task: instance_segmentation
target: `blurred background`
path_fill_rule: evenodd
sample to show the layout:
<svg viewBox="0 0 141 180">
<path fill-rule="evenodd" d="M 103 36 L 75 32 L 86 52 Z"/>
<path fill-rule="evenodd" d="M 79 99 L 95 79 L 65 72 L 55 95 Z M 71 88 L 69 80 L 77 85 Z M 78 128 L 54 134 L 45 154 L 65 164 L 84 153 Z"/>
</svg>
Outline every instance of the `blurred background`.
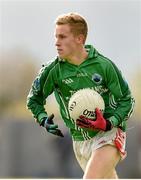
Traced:
<svg viewBox="0 0 141 180">
<path fill-rule="evenodd" d="M 30 112 L 26 110 L 26 99 L 33 80 L 36 76 L 42 64 L 53 59 L 56 55 L 54 36 L 54 21 L 58 15 L 70 12 L 78 12 L 86 18 L 89 28 L 89 32 L 87 40 L 87 44 L 93 44 L 98 51 L 114 61 L 122 72 L 130 85 L 136 104 L 134 113 L 128 124 L 127 136 L 127 143 L 128 157 L 116 167 L 120 178 L 141 178 L 141 109 L 140 111 L 141 97 L 140 93 L 141 91 L 141 1 L 133 0 L 51 0 L 52 1 L 44 0 L 33 0 L 15 1 L 1 0 L 0 3 L 0 178 L 82 178 L 83 173 L 78 164 L 73 154 L 71 139 L 69 135 L 68 130 L 64 125 L 59 113 L 58 107 L 53 94 L 48 98 L 46 108 L 49 114 L 54 112 L 55 116 L 55 120 L 59 125 L 65 135 L 64 139 L 55 137 L 46 133 L 46 131 L 37 124 L 32 117 Z"/>
</svg>

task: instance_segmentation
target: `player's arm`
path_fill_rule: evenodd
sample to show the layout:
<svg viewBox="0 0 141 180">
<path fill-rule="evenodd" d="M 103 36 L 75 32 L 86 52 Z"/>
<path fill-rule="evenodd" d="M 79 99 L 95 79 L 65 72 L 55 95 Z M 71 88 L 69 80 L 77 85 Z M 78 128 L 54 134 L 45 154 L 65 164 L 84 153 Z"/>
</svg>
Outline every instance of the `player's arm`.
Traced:
<svg viewBox="0 0 141 180">
<path fill-rule="evenodd" d="M 133 111 L 134 104 L 134 100 L 131 95 L 128 85 L 124 79 L 123 78 L 120 71 L 118 69 L 113 63 L 109 61 L 109 63 L 107 67 L 106 66 L 105 74 L 106 80 L 105 78 L 106 84 L 111 93 L 114 97 L 116 101 L 117 105 L 117 107 L 113 115 L 107 119 L 104 118 L 101 111 L 98 109 L 96 109 L 96 120 L 94 121 L 90 119 L 83 117 L 85 116 L 80 116 L 78 120 L 77 118 L 77 125 L 82 128 L 95 129 L 103 130 L 105 131 L 109 130 L 113 127 L 118 127 L 122 124 L 121 123 L 128 119 L 131 115 Z"/>
<path fill-rule="evenodd" d="M 53 92 L 54 88 L 54 83 L 52 79 L 51 70 L 54 65 L 53 63 L 50 65 L 42 68 L 40 72 L 33 82 L 29 93 L 27 99 L 27 107 L 32 113 L 34 117 L 41 126 L 45 127 L 47 131 L 51 133 L 62 137 L 63 136 L 61 132 L 58 128 L 58 126 L 54 124 L 53 119 L 54 115 L 52 113 L 52 115 L 48 117 L 47 113 L 44 107 L 44 106 L 46 102 L 46 98 Z M 45 84 L 46 86 L 46 91 L 44 88 Z"/>
<path fill-rule="evenodd" d="M 123 77 L 120 71 L 116 66 L 116 65 L 109 61 L 109 64 L 106 69 L 106 73 L 105 77 L 107 78 L 106 81 L 108 82 L 106 82 L 108 89 L 112 92 L 110 93 L 114 96 L 116 103 L 117 106 L 113 115 L 109 118 L 108 118 L 114 127 L 118 127 L 123 122 L 127 120 L 128 120 L 131 115 L 133 111 L 134 105 L 134 99 L 131 94 L 129 87 L 127 83 Z"/>
<path fill-rule="evenodd" d="M 40 122 L 43 117 L 47 117 L 47 114 L 45 110 L 44 106 L 46 103 L 46 99 L 43 93 L 43 90 L 44 84 L 48 76 L 49 72 L 49 68 L 45 67 L 41 68 L 41 69 L 39 73 L 33 82 L 29 93 L 27 99 L 27 107 L 32 113 L 34 117 L 40 125 Z M 49 87 L 51 91 L 53 90 L 51 86 L 49 86 Z"/>
</svg>

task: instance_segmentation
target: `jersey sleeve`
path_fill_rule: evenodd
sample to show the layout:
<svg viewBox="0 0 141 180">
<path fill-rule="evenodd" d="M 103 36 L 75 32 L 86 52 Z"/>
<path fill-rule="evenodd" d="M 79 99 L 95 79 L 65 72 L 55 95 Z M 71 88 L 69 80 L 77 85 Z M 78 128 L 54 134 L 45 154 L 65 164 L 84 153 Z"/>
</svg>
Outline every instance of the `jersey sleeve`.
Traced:
<svg viewBox="0 0 141 180">
<path fill-rule="evenodd" d="M 127 83 L 123 77 L 120 71 L 116 66 L 115 64 L 110 61 L 109 62 L 109 63 L 106 70 L 106 83 L 110 91 L 112 96 L 113 96 L 116 103 L 116 108 L 114 113 L 112 117 L 109 118 L 109 119 L 112 123 L 115 126 L 119 126 L 122 122 L 127 120 L 131 115 L 133 111 L 134 103 L 134 99 L 131 94 L 131 92 Z"/>
<path fill-rule="evenodd" d="M 52 79 L 51 79 L 52 77 L 50 72 L 53 67 L 55 63 L 54 62 L 49 65 L 45 65 L 44 68 L 43 66 L 37 76 L 33 82 L 31 88 L 27 97 L 27 107 L 32 113 L 34 118 L 40 123 L 42 118 L 45 117 L 47 117 L 47 113 L 44 107 L 44 106 L 46 103 L 46 98 L 52 93 L 54 89 L 54 85 Z M 45 91 L 45 87 L 44 89 L 45 83 L 46 85 L 47 91 Z"/>
</svg>

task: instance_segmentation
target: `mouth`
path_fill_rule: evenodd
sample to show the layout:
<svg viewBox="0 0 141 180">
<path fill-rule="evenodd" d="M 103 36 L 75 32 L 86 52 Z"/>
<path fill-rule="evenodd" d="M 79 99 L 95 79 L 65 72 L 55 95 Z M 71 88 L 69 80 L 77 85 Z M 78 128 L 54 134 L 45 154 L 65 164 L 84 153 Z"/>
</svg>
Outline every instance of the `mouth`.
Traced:
<svg viewBox="0 0 141 180">
<path fill-rule="evenodd" d="M 57 49 L 58 52 L 62 52 L 64 50 L 60 49 Z"/>
</svg>

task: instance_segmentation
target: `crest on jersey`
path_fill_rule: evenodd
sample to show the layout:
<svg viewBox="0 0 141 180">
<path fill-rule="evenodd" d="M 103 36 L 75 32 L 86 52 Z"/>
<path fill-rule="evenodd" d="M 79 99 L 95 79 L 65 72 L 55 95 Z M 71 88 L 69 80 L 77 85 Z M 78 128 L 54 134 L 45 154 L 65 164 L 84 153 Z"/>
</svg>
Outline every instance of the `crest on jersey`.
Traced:
<svg viewBox="0 0 141 180">
<path fill-rule="evenodd" d="M 100 74 L 96 73 L 95 72 L 92 76 L 92 80 L 97 84 L 101 84 L 102 80 L 102 76 Z"/>
<path fill-rule="evenodd" d="M 32 87 L 32 91 L 33 89 L 34 94 L 38 94 L 38 93 L 40 90 L 40 80 L 38 76 L 34 81 Z"/>
</svg>

